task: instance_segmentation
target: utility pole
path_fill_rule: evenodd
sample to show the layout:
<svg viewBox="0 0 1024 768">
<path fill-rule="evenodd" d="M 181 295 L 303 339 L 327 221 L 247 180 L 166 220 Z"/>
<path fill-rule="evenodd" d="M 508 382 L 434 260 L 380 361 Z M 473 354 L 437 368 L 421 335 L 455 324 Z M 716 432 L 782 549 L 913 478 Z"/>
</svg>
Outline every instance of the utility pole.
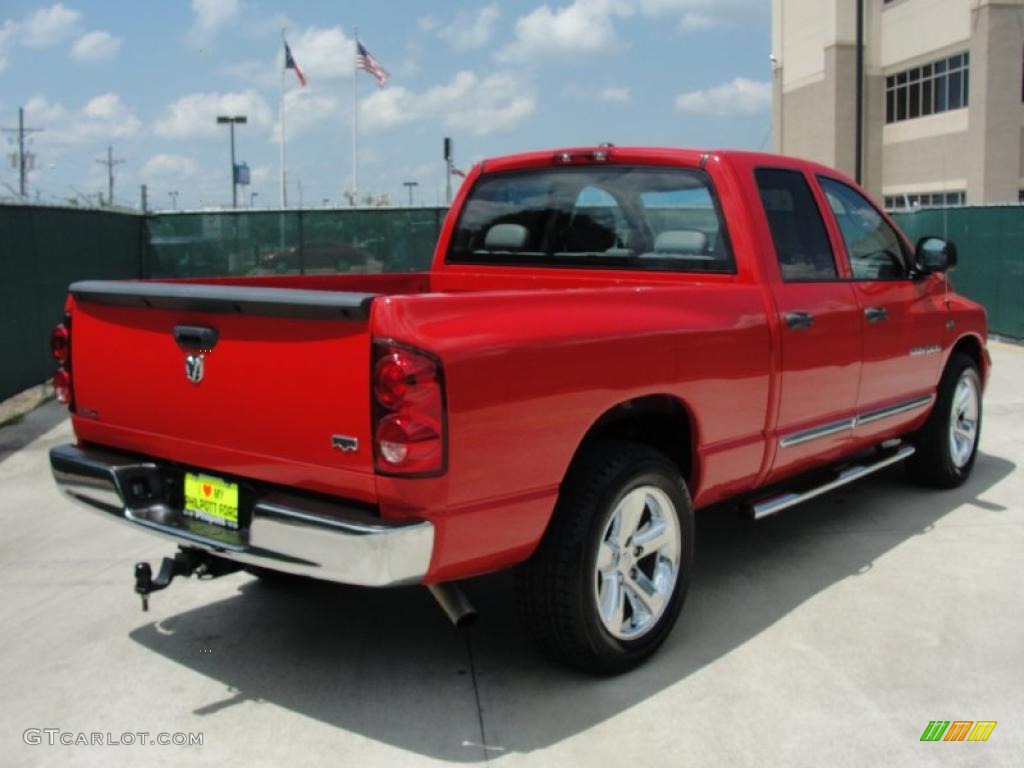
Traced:
<svg viewBox="0 0 1024 768">
<path fill-rule="evenodd" d="M 24 124 L 24 109 L 19 107 L 18 128 L 2 128 L 5 133 L 17 133 L 18 139 L 17 166 L 19 170 L 20 186 L 20 196 L 24 199 L 27 195 L 27 173 L 35 156 L 25 152 L 25 140 L 26 134 L 41 132 L 42 128 L 26 128 Z"/>
<path fill-rule="evenodd" d="M 451 180 L 453 165 L 453 142 L 451 138 L 445 136 L 443 144 L 443 151 L 446 168 L 446 183 L 445 192 L 446 202 L 451 205 L 452 191 Z"/>
<path fill-rule="evenodd" d="M 142 183 L 140 193 L 141 191 L 141 209 L 144 214 L 148 212 L 147 189 L 147 185 Z"/>
<path fill-rule="evenodd" d="M 247 124 L 247 116 L 218 116 L 216 120 L 218 124 L 225 124 L 229 125 L 230 133 L 230 150 L 231 170 L 232 192 L 232 207 L 237 210 L 237 168 L 235 158 L 235 124 Z"/>
<path fill-rule="evenodd" d="M 113 206 L 114 174 L 113 170 L 115 166 L 126 162 L 122 159 L 114 159 L 113 154 L 112 146 L 108 146 L 107 160 L 97 160 L 96 162 L 102 165 L 106 165 L 108 172 L 108 193 L 107 206 Z"/>
<path fill-rule="evenodd" d="M 863 136 L 863 120 L 864 98 L 863 92 L 864 80 L 864 4 L 863 0 L 856 0 L 856 36 L 855 69 L 856 82 L 855 87 L 855 147 L 854 174 L 855 180 L 858 184 L 862 184 Z"/>
<path fill-rule="evenodd" d="M 409 207 L 413 207 L 413 192 L 414 188 L 418 186 L 418 181 L 406 181 L 402 183 L 408 190 Z"/>
<path fill-rule="evenodd" d="M 176 205 L 177 199 L 179 192 L 175 190 L 167 192 L 171 198 L 172 202 L 172 210 L 176 210 Z"/>
</svg>

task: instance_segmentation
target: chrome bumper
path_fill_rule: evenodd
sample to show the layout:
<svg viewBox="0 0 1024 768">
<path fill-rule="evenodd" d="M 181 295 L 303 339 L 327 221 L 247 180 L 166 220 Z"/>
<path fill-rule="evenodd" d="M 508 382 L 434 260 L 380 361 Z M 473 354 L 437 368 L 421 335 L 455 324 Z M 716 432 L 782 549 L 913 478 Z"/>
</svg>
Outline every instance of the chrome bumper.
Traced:
<svg viewBox="0 0 1024 768">
<path fill-rule="evenodd" d="M 420 582 L 428 569 L 433 547 L 434 530 L 431 522 L 387 523 L 359 509 L 337 503 L 277 492 L 254 496 L 249 524 L 238 531 L 222 528 L 187 517 L 170 499 L 182 472 L 168 465 L 108 450 L 62 445 L 50 450 L 51 467 L 58 487 L 74 502 L 176 541 L 179 545 L 197 547 L 239 563 L 336 582 L 368 586 L 387 586 Z"/>
</svg>

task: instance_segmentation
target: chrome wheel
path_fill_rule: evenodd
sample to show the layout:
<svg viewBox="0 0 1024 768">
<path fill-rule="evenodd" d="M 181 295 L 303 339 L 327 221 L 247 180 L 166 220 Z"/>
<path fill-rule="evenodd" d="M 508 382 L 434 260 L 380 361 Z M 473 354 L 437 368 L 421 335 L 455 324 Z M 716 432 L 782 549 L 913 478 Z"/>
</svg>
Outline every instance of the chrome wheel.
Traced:
<svg viewBox="0 0 1024 768">
<path fill-rule="evenodd" d="M 952 400 L 952 408 L 948 438 L 951 458 L 955 466 L 962 469 L 969 463 L 973 455 L 977 441 L 980 407 L 980 396 L 977 376 L 969 369 L 964 371 L 957 383 Z"/>
<path fill-rule="evenodd" d="M 599 542 L 594 575 L 594 597 L 601 622 L 607 631 L 618 639 L 633 640 L 643 636 L 657 625 L 670 600 L 678 578 L 681 547 L 680 530 L 675 506 L 667 494 L 657 487 L 648 485 L 629 490 L 612 511 Z"/>
</svg>

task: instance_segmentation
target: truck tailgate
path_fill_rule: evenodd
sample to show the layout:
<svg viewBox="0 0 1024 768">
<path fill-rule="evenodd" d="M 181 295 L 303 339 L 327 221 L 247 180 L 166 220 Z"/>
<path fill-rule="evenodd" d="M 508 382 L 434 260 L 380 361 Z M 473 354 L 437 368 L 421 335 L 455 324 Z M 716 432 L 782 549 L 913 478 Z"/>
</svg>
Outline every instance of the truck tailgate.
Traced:
<svg viewBox="0 0 1024 768">
<path fill-rule="evenodd" d="M 151 453 L 184 464 L 322 491 L 366 497 L 373 483 L 367 475 L 373 472 L 370 433 L 370 349 L 368 312 L 372 294 L 219 285 L 90 281 L 73 285 L 72 366 L 76 427 L 82 440 Z M 188 358 L 202 356 L 200 375 L 194 359 L 187 365 Z"/>
</svg>

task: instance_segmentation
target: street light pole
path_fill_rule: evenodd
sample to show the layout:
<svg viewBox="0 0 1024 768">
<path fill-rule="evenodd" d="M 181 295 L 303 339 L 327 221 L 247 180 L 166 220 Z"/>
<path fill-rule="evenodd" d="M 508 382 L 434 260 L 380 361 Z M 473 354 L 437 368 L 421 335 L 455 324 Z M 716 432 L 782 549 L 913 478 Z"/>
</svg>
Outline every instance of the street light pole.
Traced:
<svg viewBox="0 0 1024 768">
<path fill-rule="evenodd" d="M 232 194 L 232 207 L 237 210 L 237 179 L 235 153 L 235 124 L 247 124 L 247 116 L 217 116 L 217 124 L 228 124 L 230 133 L 230 151 Z"/>
<path fill-rule="evenodd" d="M 418 181 L 406 181 L 402 183 L 408 190 L 409 203 L 409 207 L 413 207 L 413 191 L 416 186 L 418 186 Z"/>
<path fill-rule="evenodd" d="M 254 191 L 250 193 L 250 206 L 249 204 L 250 209 L 254 208 L 254 204 L 255 200 L 259 193 Z"/>
<path fill-rule="evenodd" d="M 176 210 L 176 205 L 177 199 L 179 192 L 175 190 L 167 192 L 171 198 L 172 204 L 172 210 Z"/>
</svg>

